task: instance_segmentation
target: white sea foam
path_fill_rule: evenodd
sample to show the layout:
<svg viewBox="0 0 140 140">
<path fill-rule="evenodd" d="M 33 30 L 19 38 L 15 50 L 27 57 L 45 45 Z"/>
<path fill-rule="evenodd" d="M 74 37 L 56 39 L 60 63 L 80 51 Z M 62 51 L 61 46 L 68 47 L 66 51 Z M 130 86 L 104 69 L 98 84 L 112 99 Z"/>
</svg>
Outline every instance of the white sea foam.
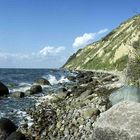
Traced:
<svg viewBox="0 0 140 140">
<path fill-rule="evenodd" d="M 21 119 L 24 120 L 23 118 L 27 118 L 26 119 L 28 123 L 28 127 L 31 127 L 33 124 L 33 119 L 24 111 L 22 111 L 18 110 L 16 114 L 17 114 L 18 118 L 22 118 Z M 24 124 L 24 121 L 21 121 L 20 124 Z"/>
<path fill-rule="evenodd" d="M 30 86 L 31 84 L 30 83 L 22 82 L 18 85 L 21 86 Z"/>
<path fill-rule="evenodd" d="M 5 115 L 5 113 L 0 113 L 0 118 L 4 117 Z"/>
<path fill-rule="evenodd" d="M 66 77 L 62 76 L 58 82 L 60 83 L 69 82 L 70 82 Z"/>
<path fill-rule="evenodd" d="M 69 82 L 69 81 L 65 76 L 61 76 L 61 78 L 57 80 L 55 76 L 51 75 L 49 75 L 48 79 L 51 84 L 52 85 L 60 83 Z"/>
<path fill-rule="evenodd" d="M 48 79 L 52 86 L 53 85 L 58 83 L 58 82 L 55 76 L 51 75 L 49 75 Z"/>
<path fill-rule="evenodd" d="M 46 101 L 47 100 L 49 100 L 53 98 L 52 95 L 45 95 L 47 96 L 37 97 L 39 98 L 35 101 L 37 101 L 35 105 L 37 106 Z"/>
<path fill-rule="evenodd" d="M 20 91 L 25 92 L 25 91 L 30 89 L 31 85 L 32 84 L 28 83 L 23 82 L 19 84 L 18 88 L 11 89 L 10 91 L 13 92 Z"/>
<path fill-rule="evenodd" d="M 22 87 L 20 88 L 16 88 L 11 90 L 11 92 L 14 92 L 19 91 L 24 92 L 30 89 L 30 87 Z"/>
</svg>

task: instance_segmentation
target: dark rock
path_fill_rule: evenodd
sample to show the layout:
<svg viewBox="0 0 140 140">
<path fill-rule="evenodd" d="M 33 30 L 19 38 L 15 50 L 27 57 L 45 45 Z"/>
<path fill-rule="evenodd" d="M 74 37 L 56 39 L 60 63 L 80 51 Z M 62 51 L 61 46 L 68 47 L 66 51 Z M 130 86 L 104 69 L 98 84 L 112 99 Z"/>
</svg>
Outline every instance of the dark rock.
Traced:
<svg viewBox="0 0 140 140">
<path fill-rule="evenodd" d="M 112 90 L 105 87 L 102 87 L 98 88 L 95 92 L 95 94 L 96 92 L 99 97 L 104 96 L 104 97 L 110 95 L 112 91 Z"/>
<path fill-rule="evenodd" d="M 18 91 L 13 93 L 12 92 L 12 97 L 19 99 L 19 98 L 23 98 L 25 95 L 25 93 L 23 92 Z"/>
<path fill-rule="evenodd" d="M 85 84 L 89 83 L 93 81 L 92 77 L 87 77 L 79 79 L 78 83 L 79 82 L 81 84 Z"/>
<path fill-rule="evenodd" d="M 42 92 L 42 87 L 39 85 L 33 85 L 30 89 L 30 95 Z"/>
<path fill-rule="evenodd" d="M 81 72 L 79 72 L 76 77 L 76 78 L 80 79 L 78 78 L 84 78 L 85 76 L 85 74 Z"/>
<path fill-rule="evenodd" d="M 62 92 L 67 92 L 67 89 L 62 87 L 63 88 L 60 88 L 55 92 L 58 93 L 58 94 Z"/>
<path fill-rule="evenodd" d="M 85 87 L 79 87 L 75 89 L 73 89 L 72 94 L 77 97 L 81 95 L 81 94 L 87 90 L 87 88 Z"/>
<path fill-rule="evenodd" d="M 49 81 L 48 80 L 44 78 L 41 78 L 35 81 L 35 82 L 40 85 L 51 85 Z"/>
<path fill-rule="evenodd" d="M 20 132 L 14 132 L 12 133 L 8 136 L 6 140 L 26 140 L 26 139 L 25 135 Z"/>
<path fill-rule="evenodd" d="M 88 95 L 92 94 L 92 90 L 87 90 L 82 93 L 81 94 L 78 98 L 80 100 L 81 100 L 85 99 Z"/>
<path fill-rule="evenodd" d="M 0 96 L 8 95 L 9 93 L 9 91 L 7 87 L 1 82 L 0 83 Z"/>
<path fill-rule="evenodd" d="M 76 82 L 76 77 L 74 76 L 68 76 L 67 78 L 69 81 Z"/>
<path fill-rule="evenodd" d="M 117 79 L 116 80 L 117 77 L 118 76 L 110 75 L 108 76 L 107 76 L 103 78 L 102 78 L 101 82 L 110 82 L 114 79 L 116 79 L 115 81 L 117 81 Z"/>
<path fill-rule="evenodd" d="M 0 140 L 5 140 L 7 136 L 9 136 L 12 132 L 16 131 L 17 128 L 16 127 L 14 123 L 10 120 L 6 118 L 1 118 L 0 121 Z"/>
</svg>

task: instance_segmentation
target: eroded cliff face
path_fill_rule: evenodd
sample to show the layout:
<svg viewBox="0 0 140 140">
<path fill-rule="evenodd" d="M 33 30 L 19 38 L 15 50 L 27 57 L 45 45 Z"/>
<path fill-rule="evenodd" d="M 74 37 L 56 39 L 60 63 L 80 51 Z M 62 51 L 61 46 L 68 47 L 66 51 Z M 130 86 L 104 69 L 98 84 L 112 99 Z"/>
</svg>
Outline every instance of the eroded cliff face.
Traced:
<svg viewBox="0 0 140 140">
<path fill-rule="evenodd" d="M 93 69 L 112 70 L 123 71 L 128 65 L 129 59 L 140 59 L 137 57 L 140 51 L 140 15 L 137 15 L 121 24 L 120 25 L 119 27 L 115 29 L 106 36 L 97 42 L 94 43 L 89 45 L 82 49 L 81 49 L 76 53 L 72 55 L 63 67 L 69 69 Z"/>
</svg>

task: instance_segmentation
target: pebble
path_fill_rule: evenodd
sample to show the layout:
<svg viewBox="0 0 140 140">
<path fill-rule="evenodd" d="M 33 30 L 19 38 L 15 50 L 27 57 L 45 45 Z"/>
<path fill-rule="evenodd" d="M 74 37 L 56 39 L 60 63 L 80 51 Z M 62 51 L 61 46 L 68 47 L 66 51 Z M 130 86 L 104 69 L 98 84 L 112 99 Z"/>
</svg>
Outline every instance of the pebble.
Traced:
<svg viewBox="0 0 140 140">
<path fill-rule="evenodd" d="M 32 127 L 28 129 L 24 129 L 28 126 L 26 126 L 27 122 L 24 122 L 26 123 L 22 125 L 25 127 L 21 127 L 22 132 L 25 132 L 23 133 L 29 136 L 27 137 L 33 138 L 33 134 L 36 138 L 37 136 L 43 140 L 49 139 L 54 140 L 92 140 L 93 136 L 93 132 L 94 124 L 99 114 L 98 113 L 94 114 L 96 112 L 95 110 L 101 111 L 102 112 L 106 111 L 106 105 L 101 105 L 102 101 L 102 98 L 100 97 L 93 91 L 92 95 L 88 95 L 89 97 L 82 99 L 76 97 L 78 96 L 75 96 L 76 92 L 71 91 L 72 93 L 67 97 L 64 99 L 52 103 L 48 98 L 46 103 L 44 99 L 43 103 L 33 110 L 29 111 L 29 113 L 34 123 Z M 94 89 L 100 90 L 99 89 L 100 87 L 104 87 L 105 85 L 104 86 L 100 81 L 99 83 L 98 81 L 95 85 Z M 76 91 L 79 88 L 84 88 L 88 91 L 90 89 L 86 89 L 87 87 L 91 89 L 91 87 L 88 87 L 88 83 L 87 83 L 83 86 L 79 87 L 77 82 L 77 87 Z M 98 74 L 97 79 L 101 81 L 102 77 L 102 74 Z M 34 140 L 39 140 L 35 138 Z M 80 96 L 80 93 L 77 94 Z M 72 89 L 74 88 L 69 87 Z M 84 78 L 83 81 L 84 83 Z M 111 83 L 112 85 L 112 80 Z"/>
</svg>

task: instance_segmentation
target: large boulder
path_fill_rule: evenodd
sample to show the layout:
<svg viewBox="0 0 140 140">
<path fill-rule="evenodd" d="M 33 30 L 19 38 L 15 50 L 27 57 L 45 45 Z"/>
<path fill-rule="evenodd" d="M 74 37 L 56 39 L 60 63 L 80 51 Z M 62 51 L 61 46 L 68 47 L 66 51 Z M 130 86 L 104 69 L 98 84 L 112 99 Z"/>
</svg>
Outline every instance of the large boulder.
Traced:
<svg viewBox="0 0 140 140">
<path fill-rule="evenodd" d="M 39 78 L 41 79 L 38 79 L 34 82 L 40 85 L 51 85 L 49 81 L 48 80 L 44 78 Z"/>
<path fill-rule="evenodd" d="M 140 138 L 140 103 L 131 102 L 125 101 L 124 101 L 115 105 L 107 111 L 103 113 L 100 114 L 100 116 L 97 121 L 94 125 L 94 140 L 139 140 Z"/>
<path fill-rule="evenodd" d="M 0 121 L 0 140 L 5 140 L 12 132 L 16 131 L 16 127 L 14 123 L 10 120 L 6 118 L 1 118 Z"/>
<path fill-rule="evenodd" d="M 131 86 L 125 86 L 121 88 L 112 93 L 109 97 L 109 101 L 110 100 L 112 105 L 113 105 L 122 101 L 128 101 L 139 102 L 140 104 L 140 88 L 139 87 Z"/>
<path fill-rule="evenodd" d="M 1 82 L 0 83 L 0 96 L 8 95 L 9 93 L 9 91 L 7 87 Z"/>
<path fill-rule="evenodd" d="M 39 85 L 33 85 L 30 89 L 30 95 L 35 94 L 42 92 L 42 87 Z"/>
<path fill-rule="evenodd" d="M 26 140 L 26 139 L 25 135 L 20 132 L 16 132 L 16 131 L 12 133 L 11 132 L 10 136 L 8 136 L 6 140 Z"/>
</svg>

